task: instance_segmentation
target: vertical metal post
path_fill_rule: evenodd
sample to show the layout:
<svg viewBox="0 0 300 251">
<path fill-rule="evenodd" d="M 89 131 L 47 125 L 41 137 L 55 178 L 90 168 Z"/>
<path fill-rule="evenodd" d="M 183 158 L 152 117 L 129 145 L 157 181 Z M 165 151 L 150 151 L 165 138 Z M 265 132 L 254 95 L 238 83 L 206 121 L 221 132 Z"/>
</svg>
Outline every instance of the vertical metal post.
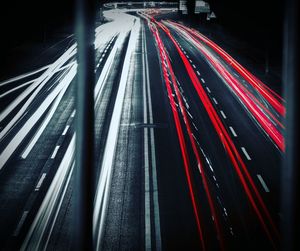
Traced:
<svg viewBox="0 0 300 251">
<path fill-rule="evenodd" d="M 95 52 L 94 48 L 95 34 L 95 24 L 96 0 L 76 0 L 76 28 L 78 71 L 77 78 L 76 101 L 76 159 L 76 165 L 75 192 L 76 200 L 75 207 L 75 221 L 74 250 L 92 250 L 93 247 L 92 234 L 93 204 L 94 196 L 93 163 L 94 165 L 94 89 L 95 77 L 94 73 L 95 65 Z"/>
<path fill-rule="evenodd" d="M 299 136 L 299 109 L 298 111 L 300 94 L 299 81 L 299 27 L 298 23 L 299 7 L 299 0 L 286 0 L 286 8 L 284 30 L 284 51 L 283 74 L 284 92 L 287 103 L 286 126 L 286 132 L 285 136 L 286 142 L 286 151 L 282 171 L 282 192 L 281 196 L 282 200 L 281 208 L 282 214 L 282 233 L 283 235 L 282 250 L 289 251 L 300 250 L 300 242 L 299 237 L 300 231 L 300 209 L 299 205 L 300 195 L 300 169 Z"/>
</svg>

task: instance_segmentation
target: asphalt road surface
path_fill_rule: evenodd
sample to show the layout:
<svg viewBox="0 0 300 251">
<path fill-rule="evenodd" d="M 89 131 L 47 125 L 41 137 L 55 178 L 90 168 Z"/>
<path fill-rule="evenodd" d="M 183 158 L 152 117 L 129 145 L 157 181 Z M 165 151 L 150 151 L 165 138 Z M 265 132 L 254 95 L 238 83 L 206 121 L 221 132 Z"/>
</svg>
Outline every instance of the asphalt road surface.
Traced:
<svg viewBox="0 0 300 251">
<path fill-rule="evenodd" d="M 284 153 L 284 130 L 285 102 L 282 98 L 249 72 L 216 44 L 197 31 L 176 20 L 169 20 L 168 11 L 154 10 L 130 10 L 130 14 L 125 11 L 111 10 L 103 13 L 109 21 L 96 29 L 95 47 L 96 51 L 95 120 L 95 180 L 96 184 L 93 233 L 95 250 L 278 250 L 280 241 L 279 223 L 280 219 L 279 204 L 280 163 Z M 72 250 L 72 230 L 74 226 L 74 185 L 75 109 L 76 43 L 69 43 L 60 57 L 31 72 L 1 82 L 0 159 L 0 245 L 3 250 Z"/>
</svg>

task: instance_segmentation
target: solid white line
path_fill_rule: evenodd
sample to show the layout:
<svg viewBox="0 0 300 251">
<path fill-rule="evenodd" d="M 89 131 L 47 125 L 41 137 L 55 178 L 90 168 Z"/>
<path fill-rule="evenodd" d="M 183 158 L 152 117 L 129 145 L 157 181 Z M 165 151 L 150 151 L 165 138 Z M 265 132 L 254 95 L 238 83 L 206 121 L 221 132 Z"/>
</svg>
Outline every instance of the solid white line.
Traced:
<svg viewBox="0 0 300 251">
<path fill-rule="evenodd" d="M 54 159 L 60 147 L 59 145 L 57 146 L 56 146 L 51 156 L 51 159 Z"/>
<path fill-rule="evenodd" d="M 154 136 L 154 129 L 150 127 L 150 136 L 151 152 L 152 174 L 153 195 L 154 217 L 155 232 L 156 246 L 156 250 L 161 250 L 161 240 L 160 219 L 159 207 L 158 194 L 157 174 L 156 165 L 155 147 Z M 145 66 L 147 81 L 146 80 L 147 91 L 148 97 L 147 98 L 149 110 L 149 120 L 150 124 L 153 124 L 153 118 L 152 103 L 150 86 L 149 73 L 148 59 L 147 52 L 147 47 L 146 43 L 144 43 L 145 47 L 145 58 L 146 68 Z"/>
<path fill-rule="evenodd" d="M 197 71 L 197 75 L 200 76 L 201 75 L 199 71 Z"/>
<path fill-rule="evenodd" d="M 226 119 L 227 118 L 224 112 L 223 111 L 222 109 L 220 112 L 224 119 Z"/>
<path fill-rule="evenodd" d="M 156 164 L 155 148 L 154 135 L 154 129 L 150 127 L 151 152 L 152 166 L 152 172 L 153 190 L 153 194 L 154 214 L 155 231 L 156 239 L 156 250 L 161 250 L 161 239 L 160 220 L 159 206 L 158 193 L 157 175 Z"/>
<path fill-rule="evenodd" d="M 16 236 L 14 237 L 18 236 L 20 231 L 22 227 L 29 212 L 30 211 L 24 211 L 20 220 L 13 234 L 13 236 Z"/>
<path fill-rule="evenodd" d="M 145 200 L 144 204 L 145 210 L 145 250 L 151 250 L 151 219 L 150 198 L 150 191 L 149 164 L 148 133 L 148 128 L 144 128 L 144 170 L 145 182 L 144 186 L 145 194 Z M 147 105 L 146 86 L 146 82 L 148 82 L 148 76 L 149 78 L 148 74 L 146 79 L 145 72 L 145 70 L 143 72 L 143 105 L 144 117 L 143 121 L 146 125 L 148 121 L 147 114 Z M 142 36 L 143 43 L 142 52 L 145 54 L 144 32 L 144 28 L 143 31 Z M 143 65 L 144 69 L 146 69 L 146 68 L 145 59 L 144 55 L 143 55 L 142 59 L 143 61 Z M 147 74 L 147 70 L 146 71 L 146 75 Z"/>
<path fill-rule="evenodd" d="M 210 91 L 209 87 L 206 87 L 207 91 L 210 93 L 211 93 L 211 89 Z"/>
<path fill-rule="evenodd" d="M 232 128 L 234 127 L 229 126 L 230 129 L 232 134 L 233 134 L 234 137 L 237 137 L 237 135 L 234 129 Z"/>
<path fill-rule="evenodd" d="M 39 181 L 36 186 L 35 191 L 38 191 L 40 188 L 46 176 L 46 173 L 43 173 Z"/>
<path fill-rule="evenodd" d="M 251 160 L 251 158 L 244 147 L 241 147 L 242 150 L 244 154 L 248 160 Z"/>
<path fill-rule="evenodd" d="M 205 82 L 205 81 L 202 77 L 201 80 L 204 84 Z M 208 91 L 209 89 L 207 86 Z M 210 92 L 211 91 L 209 91 L 209 92 Z"/>
<path fill-rule="evenodd" d="M 213 100 L 216 105 L 218 105 L 218 103 L 216 99 L 214 97 Z"/>
<path fill-rule="evenodd" d="M 67 125 L 64 130 L 62 134 L 62 135 L 66 135 L 67 132 L 70 126 L 71 125 Z"/>
<path fill-rule="evenodd" d="M 150 198 L 150 190 L 149 171 L 149 158 L 148 153 L 149 155 L 148 144 L 148 129 L 144 127 L 144 161 L 145 161 L 144 165 L 145 171 L 144 169 L 145 177 L 145 250 L 151 250 L 151 221 Z"/>
<path fill-rule="evenodd" d="M 270 191 L 266 184 L 261 175 L 258 174 L 257 176 L 259 180 L 265 191 L 265 192 L 269 193 Z"/>
</svg>

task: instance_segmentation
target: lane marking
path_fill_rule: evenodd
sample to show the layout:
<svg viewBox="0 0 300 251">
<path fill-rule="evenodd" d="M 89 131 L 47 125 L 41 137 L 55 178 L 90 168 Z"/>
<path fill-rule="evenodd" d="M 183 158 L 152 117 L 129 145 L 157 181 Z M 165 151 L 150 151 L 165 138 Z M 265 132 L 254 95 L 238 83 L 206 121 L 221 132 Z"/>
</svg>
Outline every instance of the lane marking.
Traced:
<svg viewBox="0 0 300 251">
<path fill-rule="evenodd" d="M 41 177 L 36 186 L 35 191 L 39 191 L 40 188 L 46 176 L 46 173 L 43 173 Z"/>
<path fill-rule="evenodd" d="M 190 117 L 192 120 L 193 118 L 193 117 L 189 111 L 187 109 L 186 111 Z"/>
<path fill-rule="evenodd" d="M 75 116 L 76 110 L 73 110 L 72 114 L 71 115 L 72 118 Z"/>
<path fill-rule="evenodd" d="M 200 76 L 201 75 L 199 71 L 197 71 L 197 75 Z"/>
<path fill-rule="evenodd" d="M 54 113 L 54 108 L 58 106 L 63 94 L 66 90 L 76 74 L 76 67 L 75 64 L 72 68 L 64 78 L 46 98 L 38 108 L 34 112 L 31 116 L 23 125 L 20 130 L 16 133 L 3 151 L 0 155 L 0 171 L 6 163 L 14 152 L 31 130 L 36 123 L 38 122 L 42 115 L 46 112 L 48 108 L 52 106 L 47 114 L 47 115 L 38 131 L 30 142 L 30 147 L 29 148 L 35 144 L 34 141 L 38 139 L 44 129 Z"/>
<path fill-rule="evenodd" d="M 145 237 L 145 249 L 147 250 L 151 250 L 151 221 L 150 216 L 151 218 L 150 201 L 150 190 L 149 171 L 149 167 L 148 138 L 148 129 L 144 127 L 144 162 L 145 188 Z"/>
<path fill-rule="evenodd" d="M 1 140 L 27 111 L 28 106 L 29 107 L 39 94 L 42 89 L 55 74 L 59 68 L 67 62 L 70 58 L 76 54 L 76 44 L 68 49 L 59 59 L 49 66 L 49 67 L 41 76 L 36 79 L 36 81 L 27 88 L 11 103 L 9 105 L 0 115 L 0 121 L 7 117 L 26 97 L 28 97 L 25 102 L 10 121 L 0 133 L 0 138 Z M 69 73 L 64 77 L 68 79 Z M 64 86 L 59 85 L 56 87 L 60 86 L 61 90 Z M 70 83 L 71 81 L 73 79 L 70 79 Z M 46 102 L 44 100 L 43 104 Z"/>
<path fill-rule="evenodd" d="M 233 134 L 234 137 L 237 137 L 237 135 L 234 129 L 232 128 L 234 127 L 229 126 L 230 129 L 232 134 Z"/>
<path fill-rule="evenodd" d="M 155 238 L 155 244 L 156 242 L 155 250 L 161 250 L 161 240 L 160 219 L 159 208 L 158 191 L 156 163 L 154 135 L 154 129 L 150 127 L 150 141 L 151 149 L 152 179 L 153 191 L 152 195 L 154 211 L 154 216 Z M 146 75 L 146 81 L 144 81 L 144 93 L 146 96 L 146 86 L 147 88 L 147 98 L 143 97 L 148 101 L 149 115 L 149 120 L 150 124 L 153 124 L 153 118 L 152 103 L 150 86 L 149 71 L 147 52 L 147 45 L 144 41 L 144 52 L 145 57 L 143 61 L 145 67 Z M 146 113 L 144 113 L 144 120 L 148 121 L 147 120 L 147 109 L 143 109 Z M 150 235 L 150 249 L 146 245 L 146 250 L 152 250 L 151 249 L 151 232 Z M 146 36 L 142 33 L 144 38 Z M 144 100 L 144 106 L 146 103 Z M 149 156 L 148 159 L 149 162 Z M 144 29 L 143 30 L 145 33 Z M 148 166 L 149 168 L 149 163 Z M 150 205 L 149 208 L 150 210 Z"/>
<path fill-rule="evenodd" d="M 61 146 L 57 145 L 54 150 L 51 156 L 51 159 L 54 159 L 60 147 Z"/>
<path fill-rule="evenodd" d="M 192 63 L 192 61 L 193 60 L 189 59 L 190 63 Z"/>
<path fill-rule="evenodd" d="M 205 81 L 202 77 L 201 80 L 204 84 L 205 82 Z M 208 86 L 207 88 L 209 89 Z M 209 92 L 210 92 L 210 91 L 209 90 Z"/>
<path fill-rule="evenodd" d="M 149 159 L 148 138 L 148 128 L 144 128 L 144 169 L 145 183 L 144 187 L 145 193 L 145 200 L 144 204 L 145 210 L 145 250 L 151 250 L 151 221 L 150 216 L 151 218 L 150 201 L 150 196 L 149 165 Z M 147 102 L 146 89 L 146 85 L 147 79 L 145 75 L 145 71 L 143 71 L 143 79 L 144 77 L 143 86 L 143 97 L 144 124 L 147 124 L 148 119 L 147 118 Z M 145 59 L 143 56 L 143 65 L 145 68 Z M 142 48 L 144 53 L 145 53 L 144 48 L 143 46 Z M 144 31 L 142 34 L 143 34 L 144 37 Z"/>
<path fill-rule="evenodd" d="M 62 160 L 50 185 L 46 194 L 32 222 L 20 249 L 21 251 L 30 250 L 46 250 L 48 243 L 50 237 L 57 219 L 66 192 L 70 182 L 74 167 L 75 143 L 75 132 Z"/>
<path fill-rule="evenodd" d="M 227 118 L 224 112 L 223 111 L 222 109 L 220 112 L 223 118 L 226 119 Z"/>
<path fill-rule="evenodd" d="M 95 243 L 95 250 L 99 250 L 104 232 L 106 216 L 107 214 L 113 171 L 113 166 L 115 162 L 115 153 L 117 146 L 121 120 L 125 97 L 126 91 L 128 84 L 128 77 L 130 73 L 131 65 L 130 63 L 132 55 L 134 54 L 138 39 L 141 24 L 139 18 L 134 18 L 135 21 L 132 24 L 129 40 L 121 72 L 121 75 L 114 106 L 111 119 L 109 123 L 109 127 L 106 141 L 104 149 L 103 158 L 101 166 L 101 170 L 98 183 L 96 190 L 93 221 L 93 231 Z M 125 31 L 121 32 L 122 41 L 125 39 L 127 32 Z"/>
<path fill-rule="evenodd" d="M 213 97 L 213 100 L 216 105 L 218 105 L 218 104 L 217 100 Z"/>
<path fill-rule="evenodd" d="M 64 130 L 62 134 L 62 135 L 66 135 L 67 132 L 70 126 L 71 125 L 67 125 Z"/>
<path fill-rule="evenodd" d="M 25 219 L 26 219 L 29 212 L 30 211 L 24 211 L 20 220 L 13 234 L 13 236 L 16 236 L 14 237 L 18 236 L 21 229 L 25 221 Z"/>
<path fill-rule="evenodd" d="M 189 60 L 189 56 L 187 55 L 186 56 Z"/>
<path fill-rule="evenodd" d="M 244 147 L 241 147 L 242 150 L 244 154 L 248 160 L 251 160 L 251 158 Z"/>
<path fill-rule="evenodd" d="M 193 125 L 196 130 L 198 131 L 198 129 L 194 122 L 192 122 Z"/>
<path fill-rule="evenodd" d="M 270 191 L 265 182 L 260 174 L 257 175 L 257 176 L 259 180 L 265 191 L 265 192 L 269 193 Z"/>
<path fill-rule="evenodd" d="M 211 93 L 211 89 L 210 91 L 209 87 L 206 87 L 207 91 L 210 93 Z"/>
<path fill-rule="evenodd" d="M 196 68 L 196 66 L 194 64 L 192 65 L 195 70 Z"/>
<path fill-rule="evenodd" d="M 23 153 L 22 152 L 21 158 L 26 159 L 29 154 L 35 145 L 49 123 L 61 101 L 66 91 L 68 86 L 66 85 L 65 87 L 60 93 L 56 99 L 46 117 L 32 139 L 30 141 Z M 74 77 L 76 73 L 77 72 L 74 72 Z"/>
</svg>

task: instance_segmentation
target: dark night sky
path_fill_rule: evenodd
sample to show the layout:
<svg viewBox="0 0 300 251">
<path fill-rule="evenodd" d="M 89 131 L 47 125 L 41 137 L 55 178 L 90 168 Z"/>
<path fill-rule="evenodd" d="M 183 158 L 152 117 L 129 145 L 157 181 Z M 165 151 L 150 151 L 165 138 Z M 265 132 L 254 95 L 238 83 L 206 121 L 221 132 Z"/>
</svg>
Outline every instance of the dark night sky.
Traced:
<svg viewBox="0 0 300 251">
<path fill-rule="evenodd" d="M 71 24 L 74 16 L 74 6 L 75 0 L 52 0 L 48 1 L 42 0 L 10 0 L 8 1 L 1 1 L 0 15 L 1 41 L 7 48 L 14 46 L 31 39 L 40 39 L 46 26 L 48 30 L 67 24 Z M 217 14 L 219 22 L 229 28 L 229 29 L 247 37 L 264 36 L 271 40 L 278 40 L 282 35 L 282 18 L 284 7 L 284 0 L 209 0 L 213 9 Z"/>
<path fill-rule="evenodd" d="M 251 33 L 255 30 L 261 30 L 269 32 L 275 32 L 276 29 L 278 29 L 282 22 L 283 15 L 284 9 L 284 0 L 209 0 L 213 9 L 215 10 L 221 22 L 227 25 L 230 25 L 233 29 L 246 30 L 250 30 Z"/>
<path fill-rule="evenodd" d="M 74 15 L 73 7 L 75 0 L 51 0 L 47 1 L 43 0 L 11 0 L 7 1 L 1 1 L 0 15 L 1 21 L 1 33 L 2 43 L 6 43 L 9 45 L 21 43 L 25 39 L 37 39 L 44 29 L 46 27 L 50 29 L 60 26 L 62 24 L 71 22 Z"/>
</svg>

